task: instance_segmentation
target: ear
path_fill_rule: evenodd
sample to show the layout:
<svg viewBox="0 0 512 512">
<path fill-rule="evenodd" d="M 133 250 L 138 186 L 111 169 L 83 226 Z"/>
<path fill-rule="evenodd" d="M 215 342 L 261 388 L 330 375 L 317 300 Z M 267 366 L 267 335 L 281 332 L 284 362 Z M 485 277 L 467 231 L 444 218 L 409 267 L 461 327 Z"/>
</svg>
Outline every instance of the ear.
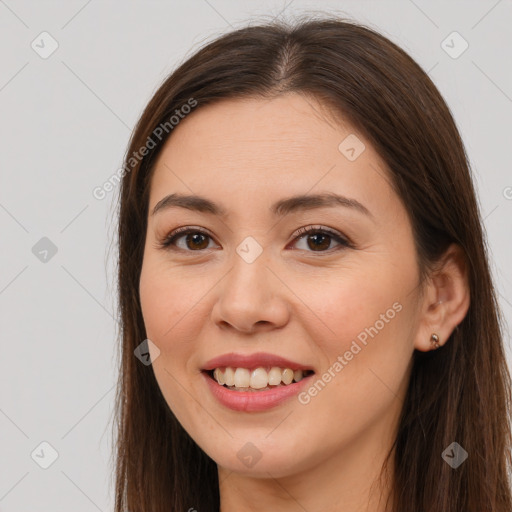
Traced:
<svg viewBox="0 0 512 512">
<path fill-rule="evenodd" d="M 450 245 L 438 262 L 435 269 L 428 279 L 420 305 L 418 329 L 416 335 L 414 345 L 417 350 L 428 351 L 432 349 L 431 334 L 436 333 L 439 337 L 439 345 L 443 346 L 453 331 L 464 318 L 468 310 L 470 302 L 470 293 L 467 272 L 467 265 L 463 250 L 459 245 L 454 243 Z"/>
</svg>

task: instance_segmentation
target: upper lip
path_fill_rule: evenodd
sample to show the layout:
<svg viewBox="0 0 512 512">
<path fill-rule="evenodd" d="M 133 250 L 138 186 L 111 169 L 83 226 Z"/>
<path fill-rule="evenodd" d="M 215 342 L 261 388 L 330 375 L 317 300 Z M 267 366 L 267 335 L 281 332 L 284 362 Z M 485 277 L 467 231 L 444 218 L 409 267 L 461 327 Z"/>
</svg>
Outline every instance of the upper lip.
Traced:
<svg viewBox="0 0 512 512">
<path fill-rule="evenodd" d="M 209 371 L 219 367 L 235 367 L 251 369 L 253 368 L 270 366 L 271 367 L 289 368 L 293 370 L 314 370 L 311 366 L 299 363 L 274 354 L 260 352 L 249 354 L 227 353 L 211 359 L 205 363 L 202 369 L 205 371 Z"/>
</svg>

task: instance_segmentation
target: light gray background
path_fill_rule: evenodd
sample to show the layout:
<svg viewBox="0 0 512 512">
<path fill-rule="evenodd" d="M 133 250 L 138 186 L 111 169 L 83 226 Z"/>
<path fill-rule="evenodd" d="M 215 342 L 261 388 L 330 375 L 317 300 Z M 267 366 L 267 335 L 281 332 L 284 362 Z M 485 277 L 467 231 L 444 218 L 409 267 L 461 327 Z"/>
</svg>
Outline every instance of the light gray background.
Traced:
<svg viewBox="0 0 512 512">
<path fill-rule="evenodd" d="M 1 346 L 0 445 L 0 511 L 112 511 L 113 491 L 110 480 L 111 416 L 116 378 L 115 341 L 116 308 L 114 267 L 115 245 L 114 192 L 101 201 L 94 198 L 91 191 L 102 184 L 120 167 L 131 130 L 153 92 L 172 69 L 207 40 L 262 16 L 290 17 L 311 10 L 345 14 L 377 29 L 410 53 L 430 75 L 449 104 L 464 139 L 475 174 L 501 305 L 508 322 L 512 313 L 511 235 L 512 181 L 510 167 L 512 95 L 511 50 L 512 1 L 508 0 L 452 1 L 401 0 L 393 1 L 237 1 L 233 0 L 149 1 L 0 1 L 0 178 L 1 271 L 0 276 Z M 467 50 L 455 60 L 440 45 L 455 30 L 470 44 Z M 39 260 L 31 249 L 45 236 L 59 249 L 46 263 Z M 49 50 L 49 40 L 38 36 L 45 30 L 58 42 L 59 48 L 45 60 L 31 48 L 32 41 Z M 41 461 L 51 453 L 39 444 L 45 440 L 58 451 L 58 459 L 47 469 L 42 469 L 30 456 Z M 461 40 L 448 41 L 453 51 L 461 50 Z"/>
</svg>

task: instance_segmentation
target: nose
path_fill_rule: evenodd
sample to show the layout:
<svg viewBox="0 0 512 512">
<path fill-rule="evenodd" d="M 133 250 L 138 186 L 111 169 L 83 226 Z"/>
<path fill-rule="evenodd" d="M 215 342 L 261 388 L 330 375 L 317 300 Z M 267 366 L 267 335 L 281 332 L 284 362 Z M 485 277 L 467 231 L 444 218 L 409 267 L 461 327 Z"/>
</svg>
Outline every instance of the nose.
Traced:
<svg viewBox="0 0 512 512">
<path fill-rule="evenodd" d="M 250 264 L 237 254 L 233 259 L 233 266 L 215 289 L 216 294 L 215 301 L 212 311 L 212 321 L 222 329 L 232 329 L 245 333 L 252 333 L 260 331 L 268 331 L 283 327 L 289 321 L 290 307 L 287 297 L 288 289 L 269 266 L 264 252 Z"/>
</svg>

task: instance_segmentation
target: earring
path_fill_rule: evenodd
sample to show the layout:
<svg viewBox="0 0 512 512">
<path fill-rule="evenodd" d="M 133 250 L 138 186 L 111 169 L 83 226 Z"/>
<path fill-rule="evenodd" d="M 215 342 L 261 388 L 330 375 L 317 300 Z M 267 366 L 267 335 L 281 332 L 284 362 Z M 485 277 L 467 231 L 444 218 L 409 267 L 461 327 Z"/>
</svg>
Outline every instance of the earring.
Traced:
<svg viewBox="0 0 512 512">
<path fill-rule="evenodd" d="M 439 337 L 437 333 L 433 333 L 431 334 L 431 338 L 430 340 L 434 348 L 433 349 L 435 350 L 439 348 L 440 348 L 439 339 Z"/>
</svg>

